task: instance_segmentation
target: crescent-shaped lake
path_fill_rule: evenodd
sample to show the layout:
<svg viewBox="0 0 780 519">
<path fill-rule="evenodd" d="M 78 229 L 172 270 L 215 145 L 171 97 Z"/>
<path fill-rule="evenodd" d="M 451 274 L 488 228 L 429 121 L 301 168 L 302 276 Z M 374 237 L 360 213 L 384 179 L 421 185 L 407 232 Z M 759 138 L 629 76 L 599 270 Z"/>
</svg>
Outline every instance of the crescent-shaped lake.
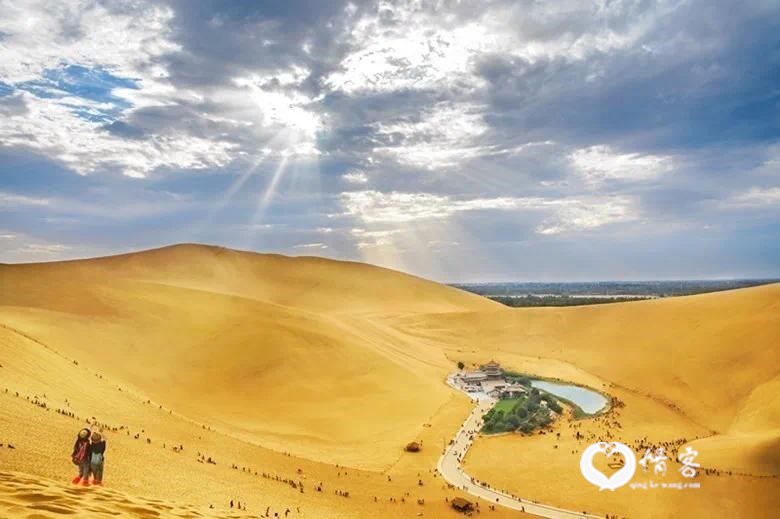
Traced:
<svg viewBox="0 0 780 519">
<path fill-rule="evenodd" d="M 574 385 L 540 380 L 531 380 L 531 386 L 542 390 L 569 401 L 580 407 L 585 413 L 592 414 L 596 414 L 605 408 L 608 402 L 607 398 L 598 392 Z"/>
</svg>

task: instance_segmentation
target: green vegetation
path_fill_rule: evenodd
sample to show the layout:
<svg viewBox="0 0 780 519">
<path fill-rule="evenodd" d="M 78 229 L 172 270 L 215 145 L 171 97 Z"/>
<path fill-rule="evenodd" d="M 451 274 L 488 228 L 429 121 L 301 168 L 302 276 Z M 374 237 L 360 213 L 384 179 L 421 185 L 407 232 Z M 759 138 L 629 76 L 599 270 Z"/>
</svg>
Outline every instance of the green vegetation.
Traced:
<svg viewBox="0 0 780 519">
<path fill-rule="evenodd" d="M 528 395 L 519 398 L 500 400 L 485 416 L 485 422 L 482 430 L 487 433 L 495 433 L 519 431 L 529 433 L 535 429 L 547 426 L 553 421 L 550 411 L 560 414 L 563 410 L 559 403 L 553 395 L 533 388 Z"/>
<path fill-rule="evenodd" d="M 460 360 L 457 364 L 457 366 L 459 370 L 463 370 L 465 366 L 465 364 L 461 361 Z"/>
<path fill-rule="evenodd" d="M 531 386 L 531 378 L 521 373 L 505 370 L 504 373 L 505 379 L 509 382 L 517 383 L 530 388 Z"/>
<path fill-rule="evenodd" d="M 503 399 L 498 401 L 495 405 L 492 411 L 501 411 L 505 413 L 510 413 L 516 404 L 522 400 L 522 398 L 515 398 L 513 399 Z"/>
<path fill-rule="evenodd" d="M 486 296 L 490 299 L 510 307 L 534 307 L 557 306 L 575 306 L 636 301 L 646 299 L 650 297 L 601 297 L 597 296 L 587 297 L 571 297 L 567 295 L 547 295 L 543 296 L 529 295 L 512 297 L 500 296 Z"/>
</svg>

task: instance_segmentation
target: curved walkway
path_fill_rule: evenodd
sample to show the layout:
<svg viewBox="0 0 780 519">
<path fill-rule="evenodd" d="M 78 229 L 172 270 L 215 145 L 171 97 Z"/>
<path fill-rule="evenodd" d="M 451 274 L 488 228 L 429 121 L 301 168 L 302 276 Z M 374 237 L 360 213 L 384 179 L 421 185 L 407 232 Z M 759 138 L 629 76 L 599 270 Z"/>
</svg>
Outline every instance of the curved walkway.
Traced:
<svg viewBox="0 0 780 519">
<path fill-rule="evenodd" d="M 604 517 L 576 512 L 538 503 L 501 492 L 490 487 L 485 484 L 474 483 L 471 477 L 462 470 L 461 463 L 472 443 L 474 435 L 480 430 L 483 415 L 495 404 L 496 400 L 492 399 L 478 399 L 476 406 L 457 433 L 451 444 L 447 446 L 437 465 L 437 469 L 446 481 L 458 488 L 476 497 L 481 498 L 493 504 L 551 519 L 565 519 L 582 518 L 599 519 Z M 459 389 L 448 380 L 448 384 L 455 389 Z M 578 470 L 578 466 L 574 466 L 572 470 Z"/>
</svg>

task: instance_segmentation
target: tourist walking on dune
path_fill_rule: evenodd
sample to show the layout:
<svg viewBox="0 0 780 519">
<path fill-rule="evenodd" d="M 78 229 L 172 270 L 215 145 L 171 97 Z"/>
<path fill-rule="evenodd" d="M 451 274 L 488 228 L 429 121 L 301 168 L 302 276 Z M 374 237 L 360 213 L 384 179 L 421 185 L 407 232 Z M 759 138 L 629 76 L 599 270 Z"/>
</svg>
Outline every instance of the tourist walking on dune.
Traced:
<svg viewBox="0 0 780 519">
<path fill-rule="evenodd" d="M 76 441 L 73 448 L 72 457 L 73 463 L 78 466 L 79 473 L 72 481 L 73 484 L 79 484 L 80 482 L 85 486 L 89 485 L 91 446 L 90 441 L 91 431 L 85 428 L 78 432 Z"/>
<path fill-rule="evenodd" d="M 98 486 L 102 485 L 104 465 L 104 457 L 106 448 L 106 444 L 105 440 L 100 433 L 96 432 L 91 435 L 91 444 L 90 469 L 93 476 L 93 484 Z"/>
</svg>

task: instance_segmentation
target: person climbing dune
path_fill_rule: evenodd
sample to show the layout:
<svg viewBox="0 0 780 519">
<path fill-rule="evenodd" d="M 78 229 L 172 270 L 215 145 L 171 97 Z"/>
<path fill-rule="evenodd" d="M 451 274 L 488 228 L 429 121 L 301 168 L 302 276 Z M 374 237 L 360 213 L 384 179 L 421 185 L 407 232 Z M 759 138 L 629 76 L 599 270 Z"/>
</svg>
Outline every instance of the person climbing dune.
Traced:
<svg viewBox="0 0 780 519">
<path fill-rule="evenodd" d="M 99 432 L 95 432 L 91 435 L 90 456 L 90 469 L 93 476 L 92 484 L 95 485 L 101 486 L 102 484 L 106 445 L 105 440 Z"/>
<path fill-rule="evenodd" d="M 74 464 L 77 465 L 79 473 L 72 481 L 73 485 L 81 483 L 85 486 L 89 486 L 90 465 L 91 447 L 90 441 L 91 431 L 85 428 L 78 432 L 76 441 L 74 445 L 71 458 Z"/>
</svg>

